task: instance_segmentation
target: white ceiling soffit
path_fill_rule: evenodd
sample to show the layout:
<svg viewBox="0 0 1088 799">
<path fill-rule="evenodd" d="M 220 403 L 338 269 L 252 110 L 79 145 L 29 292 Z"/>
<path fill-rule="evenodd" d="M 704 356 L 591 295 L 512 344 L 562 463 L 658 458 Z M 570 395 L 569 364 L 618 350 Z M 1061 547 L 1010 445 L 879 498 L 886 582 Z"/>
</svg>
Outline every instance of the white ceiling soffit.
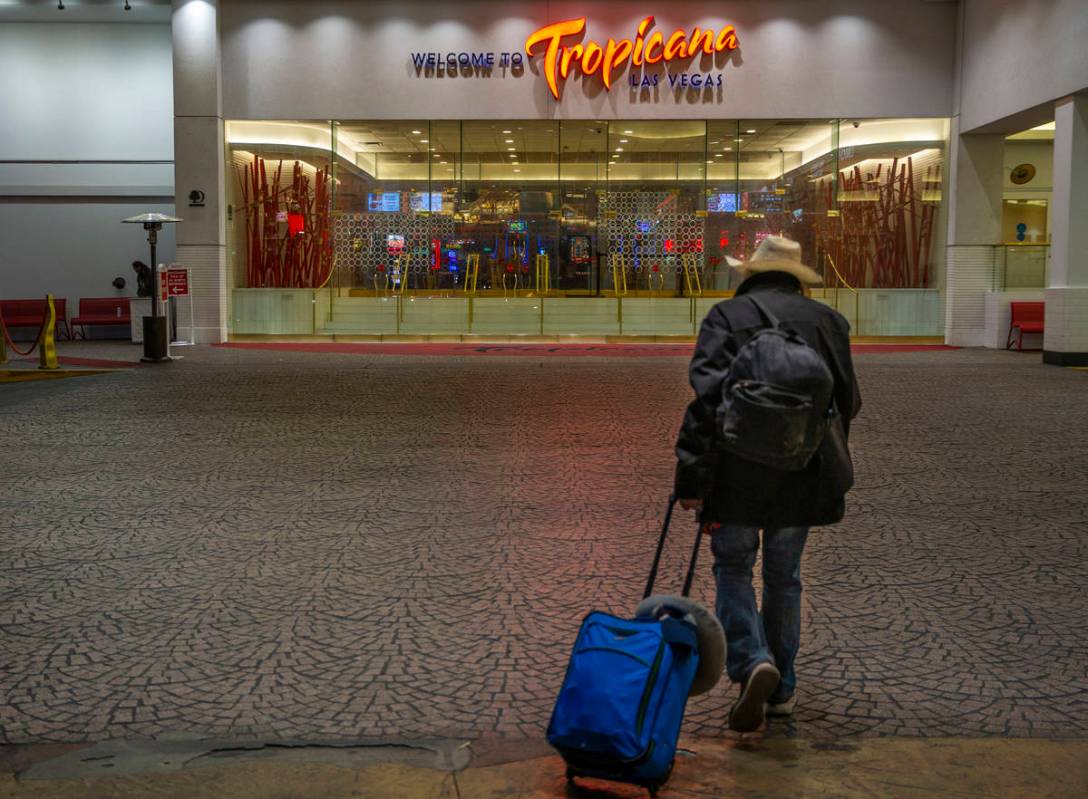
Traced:
<svg viewBox="0 0 1088 799">
<path fill-rule="evenodd" d="M 1055 122 L 1052 121 L 1006 137 L 1010 141 L 1053 141 L 1055 134 Z"/>
<path fill-rule="evenodd" d="M 525 160 L 550 160 L 557 144 L 554 124 L 529 122 L 465 123 L 465 145 L 449 140 L 457 136 L 458 127 L 432 126 L 428 132 L 427 122 L 376 122 L 372 123 L 344 123 L 337 131 L 337 155 L 367 172 L 375 175 L 376 155 L 407 157 L 418 152 L 425 162 L 428 149 L 440 166 L 443 159 L 456 160 L 458 149 L 466 154 L 488 152 L 522 162 L 511 166 L 525 167 Z M 716 155 L 719 149 L 725 163 L 733 157 L 724 151 L 740 147 L 743 161 L 761 160 L 763 165 L 750 164 L 745 170 L 758 170 L 760 178 L 773 179 L 829 154 L 832 150 L 832 127 L 827 123 L 803 122 L 783 127 L 772 136 L 767 121 L 742 122 L 741 134 L 760 128 L 749 144 L 727 135 L 707 139 L 707 155 Z M 892 119 L 845 122 L 839 127 L 839 151 L 878 145 L 910 144 L 913 148 L 942 146 L 948 135 L 948 119 Z M 328 123 L 293 121 L 248 121 L 228 121 L 226 138 L 229 144 L 260 145 L 332 152 L 331 132 Z M 642 169 L 649 169 L 655 153 L 670 154 L 685 152 L 694 131 L 686 122 L 673 138 L 665 137 L 669 121 L 651 123 L 621 123 L 617 125 L 626 142 L 613 158 L 625 162 L 631 157 L 642 162 Z M 766 155 L 785 151 L 788 162 Z M 702 153 L 704 142 L 700 132 L 696 150 Z"/>
<path fill-rule="evenodd" d="M 171 19 L 171 0 L 128 0 L 131 10 L 125 11 L 125 0 L 63 0 L 63 10 L 58 8 L 58 0 L 0 0 L 0 23 L 17 22 L 122 23 L 140 24 L 155 23 L 169 23 Z"/>
</svg>

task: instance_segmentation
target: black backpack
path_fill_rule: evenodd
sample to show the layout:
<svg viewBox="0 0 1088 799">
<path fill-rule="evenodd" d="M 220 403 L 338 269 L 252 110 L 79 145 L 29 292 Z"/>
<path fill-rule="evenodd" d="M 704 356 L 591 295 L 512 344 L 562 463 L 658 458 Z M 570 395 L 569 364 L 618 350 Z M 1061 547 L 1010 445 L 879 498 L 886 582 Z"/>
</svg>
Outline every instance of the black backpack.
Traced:
<svg viewBox="0 0 1088 799">
<path fill-rule="evenodd" d="M 833 402 L 834 378 L 822 356 L 805 342 L 797 332 L 784 325 L 755 297 L 746 295 L 770 326 L 759 331 L 741 347 L 726 373 L 722 388 L 722 400 L 718 410 L 718 428 L 723 449 L 739 457 L 784 471 L 796 471 L 805 468 L 820 445 L 835 413 Z"/>
</svg>

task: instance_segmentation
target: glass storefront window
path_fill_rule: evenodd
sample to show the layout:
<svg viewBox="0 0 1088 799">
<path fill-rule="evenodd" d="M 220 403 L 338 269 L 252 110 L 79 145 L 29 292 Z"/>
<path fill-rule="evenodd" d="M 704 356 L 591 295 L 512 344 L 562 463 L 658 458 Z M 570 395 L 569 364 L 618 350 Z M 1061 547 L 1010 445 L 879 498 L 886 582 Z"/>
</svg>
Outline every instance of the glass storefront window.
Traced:
<svg viewBox="0 0 1088 799">
<path fill-rule="evenodd" d="M 433 170 L 431 132 L 427 123 L 385 121 L 369 123 L 341 123 L 336 126 L 337 165 L 336 222 L 337 265 L 335 283 L 337 289 L 383 296 L 425 286 L 429 276 L 431 228 L 429 210 L 443 208 L 443 193 L 432 191 L 431 180 Z"/>
<path fill-rule="evenodd" d="M 835 202 L 840 212 L 838 230 L 829 231 L 823 242 L 827 252 L 837 252 L 838 268 L 845 282 L 860 288 L 891 289 L 921 289 L 935 286 L 940 254 L 934 240 L 938 229 L 946 133 L 942 120 L 903 120 L 869 120 L 842 124 L 840 128 Z"/>
<path fill-rule="evenodd" d="M 514 121 L 510 122 L 463 122 L 463 153 L 464 173 L 462 202 L 456 215 L 457 245 L 480 258 L 477 290 L 515 297 L 520 293 L 544 293 L 550 289 L 550 274 L 538 266 L 545 258 L 554 262 L 558 246 L 558 123 L 542 121 Z"/>
<path fill-rule="evenodd" d="M 907 329 L 886 312 L 887 291 L 905 289 L 925 294 L 900 315 L 907 319 L 923 302 L 928 310 L 909 332 L 922 335 L 939 322 L 940 245 L 936 243 L 947 120 L 739 120 L 602 120 L 231 122 L 227 134 L 234 164 L 232 248 L 236 289 L 330 288 L 315 304 L 312 332 L 373 334 L 620 335 L 692 335 L 709 306 L 732 293 L 744 277 L 739 269 L 768 234 L 786 235 L 800 242 L 804 259 L 824 275 L 825 285 L 813 295 L 840 308 L 863 335 Z M 255 201 L 247 169 L 274 166 L 283 179 Z M 293 203 L 303 212 L 303 230 L 292 235 Z M 284 266 L 268 270 L 263 261 L 282 257 Z"/>
<path fill-rule="evenodd" d="M 333 265 L 331 203 L 331 124 L 318 122 L 244 122 L 228 122 L 229 160 L 228 215 L 231 270 L 234 286 L 257 288 L 312 288 L 326 283 Z"/>
<path fill-rule="evenodd" d="M 603 206 L 607 233 L 608 287 L 620 297 L 632 292 L 652 295 L 694 296 L 702 294 L 706 164 L 706 122 L 705 121 L 615 121 L 608 124 L 607 192 Z"/>
<path fill-rule="evenodd" d="M 603 261 L 601 257 L 602 201 L 607 191 L 609 128 L 607 121 L 562 121 L 559 128 L 560 143 L 559 162 L 559 247 L 553 271 L 553 284 L 557 290 L 571 295 L 598 294 L 602 281 Z"/>
</svg>

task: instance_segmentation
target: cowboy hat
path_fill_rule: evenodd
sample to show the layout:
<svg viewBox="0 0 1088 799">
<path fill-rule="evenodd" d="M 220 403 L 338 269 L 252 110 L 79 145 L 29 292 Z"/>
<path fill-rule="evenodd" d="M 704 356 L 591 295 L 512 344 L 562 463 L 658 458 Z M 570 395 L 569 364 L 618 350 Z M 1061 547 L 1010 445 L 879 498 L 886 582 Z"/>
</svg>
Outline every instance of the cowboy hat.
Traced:
<svg viewBox="0 0 1088 799">
<path fill-rule="evenodd" d="M 767 236 L 759 245 L 751 258 L 744 262 L 727 257 L 728 264 L 741 270 L 749 275 L 758 273 L 774 271 L 785 272 L 795 277 L 804 285 L 817 285 L 823 282 L 821 277 L 815 270 L 801 262 L 801 247 L 798 242 L 781 236 Z"/>
</svg>

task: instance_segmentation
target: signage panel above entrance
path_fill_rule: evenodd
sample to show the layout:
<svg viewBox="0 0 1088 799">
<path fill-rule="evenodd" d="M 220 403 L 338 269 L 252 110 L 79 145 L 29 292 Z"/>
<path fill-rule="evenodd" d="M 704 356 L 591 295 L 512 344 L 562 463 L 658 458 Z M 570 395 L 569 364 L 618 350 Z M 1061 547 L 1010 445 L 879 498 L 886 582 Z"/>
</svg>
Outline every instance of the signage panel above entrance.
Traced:
<svg viewBox="0 0 1088 799">
<path fill-rule="evenodd" d="M 597 82 L 607 91 L 613 89 L 618 74 L 626 70 L 628 88 L 634 90 L 662 88 L 693 91 L 722 87 L 724 80 L 722 68 L 732 52 L 740 47 L 736 26 L 676 28 L 670 34 L 654 29 L 655 17 L 651 15 L 641 19 L 631 38 L 609 38 L 602 43 L 587 37 L 587 17 L 574 18 L 542 26 L 528 34 L 523 48 L 507 51 L 476 50 L 455 52 L 412 51 L 411 58 L 415 73 L 422 77 L 451 77 L 474 78 L 509 77 L 520 79 L 525 74 L 526 60 L 540 56 L 539 70 L 554 100 L 561 100 L 565 83 L 579 72 L 584 80 Z"/>
</svg>

